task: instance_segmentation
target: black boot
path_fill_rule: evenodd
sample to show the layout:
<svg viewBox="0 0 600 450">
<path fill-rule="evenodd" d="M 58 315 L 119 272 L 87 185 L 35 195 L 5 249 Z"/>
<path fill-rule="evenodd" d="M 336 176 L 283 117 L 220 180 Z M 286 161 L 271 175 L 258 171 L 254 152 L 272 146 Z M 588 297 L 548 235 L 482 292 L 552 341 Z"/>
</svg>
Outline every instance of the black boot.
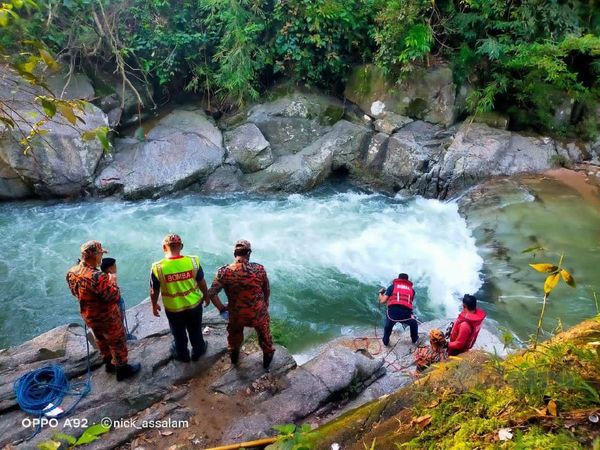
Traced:
<svg viewBox="0 0 600 450">
<path fill-rule="evenodd" d="M 230 352 L 230 356 L 231 364 L 236 366 L 239 360 L 239 349 L 235 349 Z"/>
<path fill-rule="evenodd" d="M 112 363 L 112 359 L 111 357 L 107 357 L 102 359 L 105 364 L 105 371 L 108 373 L 114 373 L 116 368 L 115 367 Z"/>
<path fill-rule="evenodd" d="M 273 359 L 274 353 L 274 352 L 270 353 L 263 353 L 263 367 L 264 369 L 268 369 Z"/>
<path fill-rule="evenodd" d="M 128 364 L 116 367 L 116 375 L 117 381 L 122 381 L 133 376 L 140 371 L 141 367 L 140 363 L 136 363 L 132 365 Z"/>
</svg>

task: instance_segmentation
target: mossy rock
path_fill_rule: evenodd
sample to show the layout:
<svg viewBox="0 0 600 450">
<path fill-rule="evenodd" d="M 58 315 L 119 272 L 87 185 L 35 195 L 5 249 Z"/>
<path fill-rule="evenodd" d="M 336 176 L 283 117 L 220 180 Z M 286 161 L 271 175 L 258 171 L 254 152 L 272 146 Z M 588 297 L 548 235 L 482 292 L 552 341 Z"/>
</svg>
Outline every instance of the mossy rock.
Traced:
<svg viewBox="0 0 600 450">
<path fill-rule="evenodd" d="M 319 122 L 323 125 L 332 125 L 341 120 L 344 115 L 344 108 L 340 106 L 334 105 L 328 105 L 325 109 L 321 114 L 319 118 Z"/>
<path fill-rule="evenodd" d="M 508 129 L 509 121 L 509 117 L 505 115 L 495 112 L 481 112 L 483 113 L 478 113 L 474 116 L 468 118 L 467 121 L 472 120 L 473 122 L 486 124 L 491 127 L 505 130 Z"/>
</svg>

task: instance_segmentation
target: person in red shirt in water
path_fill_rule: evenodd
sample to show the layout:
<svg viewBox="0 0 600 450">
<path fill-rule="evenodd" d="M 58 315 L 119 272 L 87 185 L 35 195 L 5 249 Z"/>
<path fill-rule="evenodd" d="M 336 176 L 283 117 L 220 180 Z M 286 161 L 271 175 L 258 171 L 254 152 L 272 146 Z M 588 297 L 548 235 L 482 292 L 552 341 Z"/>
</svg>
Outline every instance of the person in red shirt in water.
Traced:
<svg viewBox="0 0 600 450">
<path fill-rule="evenodd" d="M 459 315 L 452 328 L 450 335 L 450 341 L 448 345 L 448 354 L 454 356 L 467 351 L 473 347 L 479 333 L 482 323 L 486 316 L 485 311 L 477 308 L 477 300 L 473 295 L 465 294 L 463 298 L 463 310 Z"/>
</svg>

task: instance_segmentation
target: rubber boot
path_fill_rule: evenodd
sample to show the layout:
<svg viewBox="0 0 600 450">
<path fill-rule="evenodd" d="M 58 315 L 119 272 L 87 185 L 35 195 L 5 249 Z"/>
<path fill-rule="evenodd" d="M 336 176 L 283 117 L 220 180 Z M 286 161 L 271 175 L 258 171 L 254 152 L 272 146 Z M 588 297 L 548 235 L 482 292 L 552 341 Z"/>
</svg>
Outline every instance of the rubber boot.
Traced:
<svg viewBox="0 0 600 450">
<path fill-rule="evenodd" d="M 105 371 L 108 373 L 114 373 L 116 369 L 115 365 L 112 364 L 112 357 L 107 357 L 102 359 L 105 364 Z"/>
<path fill-rule="evenodd" d="M 273 359 L 274 353 L 274 352 L 270 353 L 263 353 L 263 367 L 266 371 L 268 369 Z"/>
<path fill-rule="evenodd" d="M 140 363 L 136 363 L 132 365 L 128 364 L 116 367 L 116 375 L 117 381 L 122 381 L 126 379 L 130 378 L 140 371 L 141 367 Z"/>
</svg>

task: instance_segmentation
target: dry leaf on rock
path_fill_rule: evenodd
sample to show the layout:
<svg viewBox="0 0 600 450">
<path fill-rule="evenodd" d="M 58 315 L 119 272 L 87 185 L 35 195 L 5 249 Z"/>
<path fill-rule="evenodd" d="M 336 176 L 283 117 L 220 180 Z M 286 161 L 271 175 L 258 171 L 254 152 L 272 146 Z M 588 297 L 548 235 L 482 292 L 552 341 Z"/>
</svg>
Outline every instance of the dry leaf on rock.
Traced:
<svg viewBox="0 0 600 450">
<path fill-rule="evenodd" d="M 424 428 L 428 426 L 431 423 L 432 417 L 431 415 L 425 415 L 417 418 L 413 418 L 411 422 L 411 425 L 416 426 L 414 425 Z"/>
</svg>

